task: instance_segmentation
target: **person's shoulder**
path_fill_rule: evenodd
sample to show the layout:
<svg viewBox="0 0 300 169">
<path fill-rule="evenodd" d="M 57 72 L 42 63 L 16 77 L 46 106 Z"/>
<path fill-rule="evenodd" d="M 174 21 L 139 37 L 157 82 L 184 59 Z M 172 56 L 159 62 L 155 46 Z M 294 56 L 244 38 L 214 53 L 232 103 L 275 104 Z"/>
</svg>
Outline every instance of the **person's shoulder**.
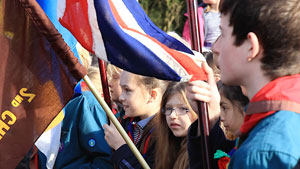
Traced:
<svg viewBox="0 0 300 169">
<path fill-rule="evenodd" d="M 283 152 L 265 151 L 237 151 L 232 157 L 228 168 L 231 169 L 271 169 L 269 168 L 276 169 L 290 169 L 294 168 L 297 164 L 298 160 L 289 154 L 281 153 Z"/>
<path fill-rule="evenodd" d="M 89 109 L 94 109 L 92 108 L 96 107 L 96 109 L 102 112 L 103 111 L 104 111 L 102 107 L 96 98 L 91 91 L 83 91 L 82 94 L 83 98 L 82 99 L 88 103 L 87 106 L 91 108 Z"/>
<path fill-rule="evenodd" d="M 286 111 L 281 110 L 263 120 L 256 125 L 249 134 L 247 138 L 242 144 L 234 156 L 240 160 L 248 160 L 244 162 L 252 166 L 265 166 L 259 163 L 264 162 L 268 167 L 267 163 L 276 164 L 274 167 L 279 168 L 275 166 L 284 166 L 295 165 L 300 157 L 300 146 L 298 145 L 300 141 L 300 128 L 299 124 L 300 120 L 300 115 L 294 112 Z"/>
<path fill-rule="evenodd" d="M 300 114 L 294 112 L 281 110 L 266 118 L 257 124 L 249 134 L 248 138 L 246 139 L 245 144 L 249 143 L 248 144 L 252 146 L 256 146 L 262 150 L 267 150 L 282 151 L 288 153 L 294 153 L 286 148 L 297 149 L 299 150 L 299 157 L 300 155 L 300 146 L 296 146 L 300 141 Z"/>
<path fill-rule="evenodd" d="M 97 101 L 95 97 L 91 91 L 83 91 L 82 94 L 84 98 L 91 102 L 97 102 Z"/>
<path fill-rule="evenodd" d="M 300 120 L 300 114 L 295 112 L 283 110 L 281 110 L 267 117 L 258 123 L 249 134 L 249 137 L 259 137 L 264 136 L 264 140 L 263 138 L 262 141 L 270 140 L 271 141 L 287 141 L 291 139 L 296 139 L 300 141 L 300 124 L 299 126 Z M 287 139 L 279 139 L 279 138 L 285 135 Z M 278 138 L 279 140 L 273 140 L 274 138 Z"/>
</svg>

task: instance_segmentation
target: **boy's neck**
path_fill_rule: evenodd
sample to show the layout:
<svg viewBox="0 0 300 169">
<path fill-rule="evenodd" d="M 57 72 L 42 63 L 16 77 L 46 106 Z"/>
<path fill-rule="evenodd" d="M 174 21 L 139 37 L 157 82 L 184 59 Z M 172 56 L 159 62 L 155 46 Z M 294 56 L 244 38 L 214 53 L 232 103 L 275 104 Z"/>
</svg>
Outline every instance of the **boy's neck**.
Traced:
<svg viewBox="0 0 300 169">
<path fill-rule="evenodd" d="M 219 7 L 218 9 L 219 5 L 220 4 L 211 4 L 210 7 L 210 12 L 219 12 Z"/>
<path fill-rule="evenodd" d="M 250 78 L 248 78 L 247 82 L 245 82 L 243 86 L 245 86 L 246 91 L 249 99 L 250 100 L 267 84 L 271 81 L 269 78 L 262 74 L 262 75 Z"/>
</svg>

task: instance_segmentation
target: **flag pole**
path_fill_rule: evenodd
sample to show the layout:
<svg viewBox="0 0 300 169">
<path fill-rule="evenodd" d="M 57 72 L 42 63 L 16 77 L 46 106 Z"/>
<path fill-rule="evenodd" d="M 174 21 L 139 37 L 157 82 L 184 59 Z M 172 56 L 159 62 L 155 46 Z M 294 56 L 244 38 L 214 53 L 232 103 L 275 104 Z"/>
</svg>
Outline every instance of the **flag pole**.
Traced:
<svg viewBox="0 0 300 169">
<path fill-rule="evenodd" d="M 145 160 L 131 140 L 119 122 L 109 107 L 97 91 L 97 90 L 87 75 L 85 75 L 83 79 L 86 83 L 104 110 L 109 118 L 123 138 L 128 145 L 131 150 L 134 154 L 144 169 L 150 169 L 149 165 L 147 164 Z"/>
<path fill-rule="evenodd" d="M 110 96 L 108 83 L 106 70 L 105 63 L 104 61 L 98 58 L 98 63 L 100 72 L 100 76 L 101 80 L 102 88 L 104 99 L 108 106 L 112 109 L 112 105 Z"/>
<path fill-rule="evenodd" d="M 108 83 L 106 69 L 104 61 L 98 58 L 98 66 L 99 66 L 101 82 L 102 88 L 104 99 L 107 104 L 112 111 L 112 104 L 110 96 Z M 108 124 L 110 124 L 109 118 L 107 116 L 108 120 Z"/>
<path fill-rule="evenodd" d="M 198 12 L 198 4 L 197 0 L 187 0 L 188 18 L 189 26 L 191 41 L 191 45 L 192 49 L 197 51 L 201 53 L 202 53 L 201 39 L 200 32 L 200 28 Z"/>
<path fill-rule="evenodd" d="M 200 136 L 201 140 L 201 148 L 203 161 L 203 165 L 204 169 L 210 169 L 211 164 L 212 164 L 210 159 L 208 146 L 209 126 L 209 118 L 207 108 L 207 104 L 203 102 L 197 101 L 197 105 L 199 113 L 198 114 L 198 131 L 197 135 Z M 197 0 L 187 0 L 188 15 L 189 25 L 190 35 L 191 39 L 191 43 L 192 49 L 202 53 L 201 39 L 200 32 L 200 28 L 198 16 L 198 4 Z"/>
</svg>

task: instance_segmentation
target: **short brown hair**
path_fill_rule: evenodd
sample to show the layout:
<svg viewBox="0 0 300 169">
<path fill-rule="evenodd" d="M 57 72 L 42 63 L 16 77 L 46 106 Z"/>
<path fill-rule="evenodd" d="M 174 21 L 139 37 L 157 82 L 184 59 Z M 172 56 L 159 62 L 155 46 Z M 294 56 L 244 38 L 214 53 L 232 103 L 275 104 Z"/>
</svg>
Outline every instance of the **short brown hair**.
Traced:
<svg viewBox="0 0 300 169">
<path fill-rule="evenodd" d="M 256 34 L 264 50 L 264 56 L 261 60 L 262 64 L 262 68 L 267 76 L 269 76 L 272 80 L 278 77 L 300 73 L 300 31 L 299 27 L 300 23 L 300 4 L 298 0 L 222 0 L 221 2 L 220 9 L 221 13 L 225 15 L 230 14 L 229 26 L 233 26 L 233 34 L 235 37 L 235 45 L 238 46 L 242 44 L 247 38 L 247 33 L 252 32 Z"/>
</svg>

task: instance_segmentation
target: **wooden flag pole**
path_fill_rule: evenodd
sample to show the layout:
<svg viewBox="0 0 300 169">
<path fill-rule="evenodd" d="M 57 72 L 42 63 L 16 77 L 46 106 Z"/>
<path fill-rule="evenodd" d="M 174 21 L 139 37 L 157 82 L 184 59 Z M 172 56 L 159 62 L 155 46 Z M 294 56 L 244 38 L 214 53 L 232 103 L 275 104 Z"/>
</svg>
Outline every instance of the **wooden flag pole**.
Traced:
<svg viewBox="0 0 300 169">
<path fill-rule="evenodd" d="M 102 88 L 104 99 L 107 104 L 112 111 L 112 104 L 110 95 L 109 90 L 108 82 L 107 77 L 106 69 L 104 61 L 98 58 L 98 63 L 100 74 Z M 110 124 L 109 118 L 107 116 L 108 120 L 108 124 Z"/>
<path fill-rule="evenodd" d="M 192 49 L 201 53 L 202 53 L 201 39 L 200 32 L 200 28 L 198 12 L 198 4 L 197 0 L 187 0 L 188 18 L 190 34 L 191 41 L 191 45 Z"/>
<path fill-rule="evenodd" d="M 198 111 L 198 136 L 201 136 L 201 148 L 203 161 L 203 165 L 204 169 L 210 169 L 211 164 L 212 164 L 210 159 L 208 146 L 209 126 L 209 118 L 207 108 L 207 104 L 203 102 L 197 101 Z M 197 0 L 187 0 L 188 14 L 190 32 L 192 47 L 192 49 L 202 53 L 201 39 L 200 32 L 200 28 L 198 16 L 198 4 Z"/>
<path fill-rule="evenodd" d="M 100 75 L 102 87 L 104 99 L 108 106 L 112 109 L 112 105 L 110 96 L 108 83 L 106 69 L 104 61 L 100 59 L 98 59 L 98 63 L 100 72 Z"/>
<path fill-rule="evenodd" d="M 131 140 L 119 122 L 109 107 L 106 103 L 102 98 L 93 84 L 87 75 L 85 75 L 83 79 L 86 83 L 98 101 L 99 103 L 107 114 L 107 115 L 116 128 L 123 138 L 128 145 L 131 150 L 134 154 L 144 169 L 150 169 L 149 165 L 147 164 L 145 160 Z"/>
</svg>

